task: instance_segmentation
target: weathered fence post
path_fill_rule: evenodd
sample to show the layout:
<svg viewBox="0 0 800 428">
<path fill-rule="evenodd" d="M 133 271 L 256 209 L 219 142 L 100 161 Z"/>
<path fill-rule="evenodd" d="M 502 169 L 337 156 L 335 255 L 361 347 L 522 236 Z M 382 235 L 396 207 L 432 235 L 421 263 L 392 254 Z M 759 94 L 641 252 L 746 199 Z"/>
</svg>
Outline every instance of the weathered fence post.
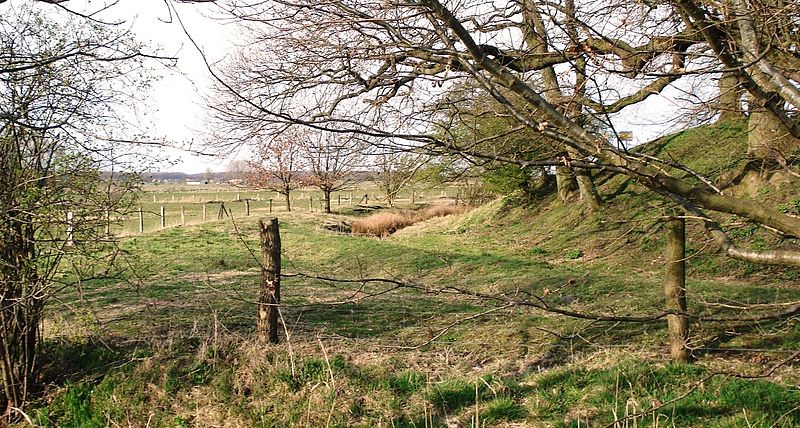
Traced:
<svg viewBox="0 0 800 428">
<path fill-rule="evenodd" d="M 138 209 L 139 219 L 139 232 L 142 233 L 144 232 L 144 224 L 143 207 L 140 206 L 139 211 Z"/>
<path fill-rule="evenodd" d="M 162 229 L 166 227 L 166 215 L 165 208 L 166 207 L 162 206 L 160 208 L 160 219 L 161 227 Z"/>
<path fill-rule="evenodd" d="M 236 200 L 239 201 L 241 200 L 240 193 L 237 193 L 236 196 Z"/>
<path fill-rule="evenodd" d="M 207 217 L 207 204 L 204 203 L 202 206 L 202 221 L 205 222 Z"/>
<path fill-rule="evenodd" d="M 70 247 L 74 245 L 74 240 L 73 227 L 74 229 L 73 221 L 74 215 L 72 211 L 68 211 L 66 214 L 66 246 Z"/>
<path fill-rule="evenodd" d="M 269 199 L 269 213 L 271 214 L 273 211 L 273 199 Z"/>
<path fill-rule="evenodd" d="M 245 200 L 245 204 L 246 216 L 250 216 L 250 202 L 249 198 L 246 198 Z"/>
<path fill-rule="evenodd" d="M 185 208 L 182 204 L 181 209 L 181 224 L 184 228 L 186 225 Z"/>
<path fill-rule="evenodd" d="M 416 204 L 416 192 L 413 188 L 412 190 L 411 199 L 411 204 L 414 205 Z"/>
<path fill-rule="evenodd" d="M 261 289 L 259 303 L 257 325 L 258 338 L 261 343 L 278 343 L 278 304 L 280 303 L 281 247 L 278 218 L 261 218 L 260 223 L 261 251 L 262 251 Z"/>
<path fill-rule="evenodd" d="M 313 196 L 311 195 L 309 195 L 309 207 L 310 211 L 313 211 Z"/>
<path fill-rule="evenodd" d="M 686 313 L 687 309 L 685 283 L 685 218 L 672 217 L 665 222 L 666 238 L 666 278 L 664 288 L 667 309 Z M 671 354 L 672 359 L 676 361 L 687 362 L 689 358 L 689 351 L 686 344 L 688 337 L 688 320 L 685 315 L 671 314 L 667 316 Z"/>
<path fill-rule="evenodd" d="M 341 194 L 338 194 L 337 197 L 337 207 L 340 206 L 341 206 Z"/>
</svg>

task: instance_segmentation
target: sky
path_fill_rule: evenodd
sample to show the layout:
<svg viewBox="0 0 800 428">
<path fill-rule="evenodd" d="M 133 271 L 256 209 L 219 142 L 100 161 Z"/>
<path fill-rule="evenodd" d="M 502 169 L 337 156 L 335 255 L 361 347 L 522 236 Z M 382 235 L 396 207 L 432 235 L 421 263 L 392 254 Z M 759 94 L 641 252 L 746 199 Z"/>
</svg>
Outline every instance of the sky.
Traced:
<svg viewBox="0 0 800 428">
<path fill-rule="evenodd" d="M 152 112 L 153 122 L 151 128 L 152 137 L 159 140 L 163 139 L 175 146 L 191 145 L 193 149 L 200 150 L 205 136 L 206 115 L 202 96 L 212 84 L 212 79 L 200 54 L 186 35 L 164 0 L 120 0 L 99 15 L 105 21 L 122 21 L 135 33 L 138 40 L 154 47 L 160 47 L 164 55 L 178 57 L 175 69 L 160 66 L 156 69 L 163 76 L 152 87 L 144 108 Z M 232 50 L 237 32 L 235 25 L 214 18 L 214 11 L 211 5 L 173 3 L 182 21 L 191 35 L 212 63 L 225 58 Z M 214 171 L 224 171 L 230 159 L 196 155 L 190 151 L 166 148 L 161 154 L 167 157 L 170 161 L 152 168 L 160 170 L 198 173 L 210 169 Z M 71 9 L 81 11 L 96 11 L 112 1 L 72 0 L 64 4 Z"/>
</svg>

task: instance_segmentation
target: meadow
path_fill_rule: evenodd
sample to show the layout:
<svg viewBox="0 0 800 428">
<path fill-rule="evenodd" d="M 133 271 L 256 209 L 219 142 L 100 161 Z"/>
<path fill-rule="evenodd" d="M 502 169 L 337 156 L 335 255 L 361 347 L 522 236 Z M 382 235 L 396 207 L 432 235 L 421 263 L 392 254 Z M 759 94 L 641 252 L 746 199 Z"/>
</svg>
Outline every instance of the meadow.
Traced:
<svg viewBox="0 0 800 428">
<path fill-rule="evenodd" d="M 239 216 L 138 234 L 121 240 L 122 270 L 65 290 L 48 310 L 46 326 L 48 390 L 29 418 L 39 426 L 274 426 L 449 427 L 453 426 L 614 427 L 652 426 L 785 427 L 800 425 L 800 372 L 790 363 L 800 345 L 800 327 L 794 319 L 753 323 L 701 323 L 692 326 L 692 346 L 699 357 L 694 364 L 669 363 L 665 321 L 639 323 L 603 322 L 570 318 L 530 306 L 509 303 L 508 297 L 542 296 L 555 308 L 622 315 L 658 312 L 664 303 L 657 236 L 639 256 L 656 258 L 649 266 L 621 253 L 597 260 L 591 245 L 605 245 L 602 220 L 577 220 L 583 214 L 556 207 L 538 212 L 516 209 L 499 200 L 467 212 L 420 222 L 381 239 L 330 232 L 321 227 L 324 222 L 365 217 L 358 205 L 341 206 L 334 215 L 299 209 L 292 212 L 274 212 L 281 224 L 283 270 L 280 345 L 261 345 L 253 339 L 260 272 L 257 218 L 270 214 L 255 202 L 250 217 Z M 761 281 L 696 275 L 689 282 L 691 310 L 720 317 L 737 311 L 704 303 L 744 301 L 758 303 L 800 299 L 798 288 L 779 278 Z M 165 192 L 142 196 L 163 203 L 187 204 L 192 193 Z M 581 245 L 574 236 L 595 236 Z M 212 198 L 236 197 L 231 191 Z"/>
</svg>

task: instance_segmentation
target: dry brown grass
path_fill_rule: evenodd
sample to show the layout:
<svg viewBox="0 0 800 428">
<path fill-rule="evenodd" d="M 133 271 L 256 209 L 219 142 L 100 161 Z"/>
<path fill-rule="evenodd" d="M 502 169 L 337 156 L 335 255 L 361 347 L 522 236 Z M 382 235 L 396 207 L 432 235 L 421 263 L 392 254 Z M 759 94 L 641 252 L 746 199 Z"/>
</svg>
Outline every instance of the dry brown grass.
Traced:
<svg viewBox="0 0 800 428">
<path fill-rule="evenodd" d="M 374 214 L 364 218 L 353 221 L 352 226 L 352 233 L 357 235 L 383 237 L 393 233 L 398 230 L 422 221 L 437 217 L 459 214 L 466 212 L 469 208 L 463 205 L 437 204 L 418 210 L 412 211 L 390 212 L 382 212 Z"/>
</svg>

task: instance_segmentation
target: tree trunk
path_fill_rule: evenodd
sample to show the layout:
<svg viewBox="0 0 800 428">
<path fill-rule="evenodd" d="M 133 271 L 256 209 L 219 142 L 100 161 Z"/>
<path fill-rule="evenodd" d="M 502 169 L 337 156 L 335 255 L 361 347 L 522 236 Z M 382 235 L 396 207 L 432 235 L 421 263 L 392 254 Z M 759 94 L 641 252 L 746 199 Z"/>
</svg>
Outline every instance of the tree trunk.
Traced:
<svg viewBox="0 0 800 428">
<path fill-rule="evenodd" d="M 685 218 L 671 218 L 665 223 L 666 239 L 666 276 L 664 288 L 667 309 L 683 312 L 687 312 L 687 307 L 685 291 Z M 689 362 L 689 351 L 686 344 L 688 337 L 688 318 L 683 315 L 671 314 L 667 316 L 671 356 L 674 361 Z"/>
<path fill-rule="evenodd" d="M 569 167 L 560 165 L 556 167 L 556 184 L 559 197 L 562 202 L 566 202 L 574 191 L 577 186 L 573 172 Z"/>
<path fill-rule="evenodd" d="M 259 301 L 257 324 L 258 339 L 262 343 L 278 343 L 278 305 L 280 303 L 281 247 L 278 218 L 261 218 L 260 223 L 261 249 L 262 253 L 261 289 Z"/>
<path fill-rule="evenodd" d="M 11 418 L 11 407 L 23 408 L 35 379 L 38 330 L 45 296 L 34 262 L 36 256 L 32 226 L 30 220 L 20 219 L 26 215 L 11 210 L 1 218 L 0 228 L 2 239 L 0 243 L 0 373 L 2 385 L 0 401 L 5 417 Z"/>
<path fill-rule="evenodd" d="M 575 177 L 577 182 L 581 200 L 585 203 L 591 212 L 595 212 L 599 210 L 602 204 L 602 201 L 593 182 L 591 175 L 588 170 L 582 169 L 575 169 Z"/>
<path fill-rule="evenodd" d="M 287 209 L 287 211 L 291 212 L 290 192 L 287 188 L 284 193 L 283 191 L 284 198 L 285 196 L 285 201 Z"/>
<path fill-rule="evenodd" d="M 762 159 L 779 159 L 789 155 L 798 145 L 799 141 L 790 135 L 789 131 L 777 117 L 771 112 L 764 110 L 754 110 L 750 112 L 748 132 L 748 155 L 753 158 Z"/>
<path fill-rule="evenodd" d="M 725 122 L 739 119 L 743 117 L 743 113 L 741 103 L 742 95 L 742 91 L 740 87 L 738 78 L 735 72 L 725 71 L 722 74 L 718 82 L 719 92 L 719 110 L 720 114 L 718 122 Z"/>
<path fill-rule="evenodd" d="M 323 193 L 325 201 L 324 209 L 326 213 L 331 213 L 331 191 L 329 190 L 323 190 Z"/>
</svg>

